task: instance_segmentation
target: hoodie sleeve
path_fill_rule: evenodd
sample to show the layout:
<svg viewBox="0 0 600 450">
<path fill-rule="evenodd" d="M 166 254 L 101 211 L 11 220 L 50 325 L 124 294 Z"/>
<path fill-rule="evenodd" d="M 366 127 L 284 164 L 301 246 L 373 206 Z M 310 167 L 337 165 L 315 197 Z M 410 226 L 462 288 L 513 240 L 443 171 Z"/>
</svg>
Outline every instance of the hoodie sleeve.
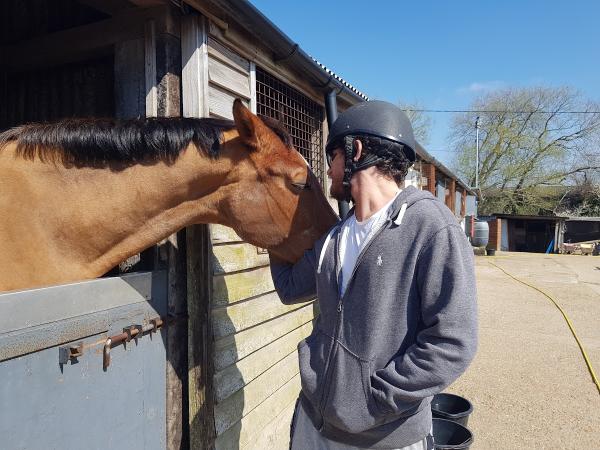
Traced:
<svg viewBox="0 0 600 450">
<path fill-rule="evenodd" d="M 457 379 L 466 369 L 474 357 L 477 345 L 477 310 L 473 252 L 461 228 L 455 225 L 450 225 L 438 231 L 421 251 L 418 259 L 416 276 L 421 299 L 421 313 L 422 327 L 416 338 L 415 343 L 402 354 L 391 360 L 385 368 L 376 371 L 372 376 L 372 393 L 383 411 L 399 414 L 411 415 L 425 398 L 440 392 Z"/>
<path fill-rule="evenodd" d="M 281 300 L 285 304 L 290 304 L 308 301 L 316 296 L 316 279 L 315 266 L 316 258 L 314 248 L 305 252 L 302 258 L 293 265 L 276 262 L 271 258 L 271 274 L 275 288 Z"/>
</svg>

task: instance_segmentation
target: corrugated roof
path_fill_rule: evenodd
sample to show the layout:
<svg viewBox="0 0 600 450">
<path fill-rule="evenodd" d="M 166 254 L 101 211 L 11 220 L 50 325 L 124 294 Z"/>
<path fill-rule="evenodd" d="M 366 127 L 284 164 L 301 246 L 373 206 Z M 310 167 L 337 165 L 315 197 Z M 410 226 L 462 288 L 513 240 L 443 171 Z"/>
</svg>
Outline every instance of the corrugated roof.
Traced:
<svg viewBox="0 0 600 450">
<path fill-rule="evenodd" d="M 334 72 L 321 63 L 313 57 L 309 55 L 316 64 L 318 65 L 330 75 L 341 83 L 346 87 L 361 97 L 366 101 L 369 101 L 369 97 L 367 96 L 352 85 L 339 76 Z"/>
</svg>

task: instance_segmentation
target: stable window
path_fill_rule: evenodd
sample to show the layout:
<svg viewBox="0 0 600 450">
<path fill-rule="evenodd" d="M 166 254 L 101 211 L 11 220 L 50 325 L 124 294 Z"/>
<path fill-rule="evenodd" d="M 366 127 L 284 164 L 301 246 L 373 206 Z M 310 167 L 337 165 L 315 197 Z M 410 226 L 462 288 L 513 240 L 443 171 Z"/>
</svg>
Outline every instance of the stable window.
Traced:
<svg viewBox="0 0 600 450">
<path fill-rule="evenodd" d="M 256 92 L 257 114 L 267 116 L 276 119 L 283 123 L 292 137 L 294 146 L 306 159 L 323 186 L 324 180 L 323 149 L 323 133 L 322 129 L 323 115 L 323 109 L 320 105 L 290 86 L 274 77 L 257 67 L 256 72 Z"/>
</svg>

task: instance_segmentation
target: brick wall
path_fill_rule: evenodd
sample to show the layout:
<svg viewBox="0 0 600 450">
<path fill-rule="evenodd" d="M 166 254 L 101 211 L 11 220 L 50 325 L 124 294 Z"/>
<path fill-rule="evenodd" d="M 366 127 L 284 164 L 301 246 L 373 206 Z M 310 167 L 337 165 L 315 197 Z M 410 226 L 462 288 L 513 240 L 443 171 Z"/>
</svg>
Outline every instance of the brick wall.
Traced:
<svg viewBox="0 0 600 450">
<path fill-rule="evenodd" d="M 491 249 L 500 250 L 501 248 L 501 219 L 497 218 L 491 220 L 488 222 L 489 228 L 489 242 L 487 248 Z"/>
<path fill-rule="evenodd" d="M 435 196 L 435 185 L 436 181 L 435 172 L 436 172 L 434 164 L 422 163 L 421 166 L 422 176 L 427 178 L 427 182 L 426 186 L 423 186 L 424 189 L 430 192 Z"/>
</svg>

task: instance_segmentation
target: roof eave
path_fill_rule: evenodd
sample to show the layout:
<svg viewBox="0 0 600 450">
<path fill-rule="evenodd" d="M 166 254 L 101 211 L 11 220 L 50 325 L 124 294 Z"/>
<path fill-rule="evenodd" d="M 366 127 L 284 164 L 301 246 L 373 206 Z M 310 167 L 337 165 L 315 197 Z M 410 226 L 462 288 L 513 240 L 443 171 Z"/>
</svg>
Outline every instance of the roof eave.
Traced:
<svg viewBox="0 0 600 450">
<path fill-rule="evenodd" d="M 283 64 L 300 72 L 311 81 L 315 88 L 325 93 L 331 90 L 337 90 L 339 95 L 346 103 L 353 104 L 364 101 L 368 101 L 368 97 L 320 64 L 306 53 L 253 5 L 248 0 L 204 0 L 223 11 L 240 26 L 250 33 L 258 37 L 273 53 L 275 61 L 279 64 Z"/>
</svg>

